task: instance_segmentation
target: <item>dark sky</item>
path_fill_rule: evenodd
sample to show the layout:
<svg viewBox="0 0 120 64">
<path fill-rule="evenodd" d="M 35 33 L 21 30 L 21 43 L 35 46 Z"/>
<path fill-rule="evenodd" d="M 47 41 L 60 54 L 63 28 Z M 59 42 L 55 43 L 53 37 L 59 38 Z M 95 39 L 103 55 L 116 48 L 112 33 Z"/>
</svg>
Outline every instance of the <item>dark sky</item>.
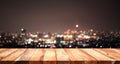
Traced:
<svg viewBox="0 0 120 64">
<path fill-rule="evenodd" d="M 67 29 L 71 28 L 73 29 L 77 23 L 79 25 L 79 29 L 87 30 L 92 28 L 96 30 L 103 30 L 107 31 L 107 30 L 111 31 L 114 30 L 119 30 L 120 28 L 120 23 L 119 19 L 120 14 L 118 13 L 120 12 L 118 3 L 119 4 L 118 0 L 0 0 L 0 31 L 19 31 L 20 28 L 23 27 L 27 29 L 29 31 L 36 32 L 34 31 L 39 31 L 44 32 L 42 31 L 49 32 L 61 32 L 66 30 Z"/>
</svg>

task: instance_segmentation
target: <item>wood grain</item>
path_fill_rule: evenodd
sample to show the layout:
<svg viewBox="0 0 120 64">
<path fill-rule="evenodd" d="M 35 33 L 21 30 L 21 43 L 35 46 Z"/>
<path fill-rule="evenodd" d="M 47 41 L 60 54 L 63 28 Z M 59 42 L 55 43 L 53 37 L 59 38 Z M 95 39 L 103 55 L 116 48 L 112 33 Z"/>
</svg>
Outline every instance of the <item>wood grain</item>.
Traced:
<svg viewBox="0 0 120 64">
<path fill-rule="evenodd" d="M 120 51 L 119 47 L 118 49 L 111 49 L 105 48 L 101 49 L 93 48 L 84 48 L 86 49 L 81 48 L 77 48 L 71 49 L 73 48 L 69 49 L 65 48 L 56 49 L 48 48 L 50 49 L 42 48 L 24 48 L 20 49 L 14 48 L 15 49 L 10 48 L 10 49 L 5 48 L 1 48 L 0 51 L 0 64 L 120 64 Z"/>
</svg>

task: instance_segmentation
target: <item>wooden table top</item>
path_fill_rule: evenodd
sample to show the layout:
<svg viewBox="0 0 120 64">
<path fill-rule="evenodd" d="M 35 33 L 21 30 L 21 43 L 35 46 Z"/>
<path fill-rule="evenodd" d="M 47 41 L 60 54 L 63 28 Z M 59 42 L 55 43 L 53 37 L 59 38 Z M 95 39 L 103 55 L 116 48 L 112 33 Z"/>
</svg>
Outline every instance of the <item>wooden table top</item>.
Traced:
<svg viewBox="0 0 120 64">
<path fill-rule="evenodd" d="M 12 64 L 120 64 L 120 51 L 119 47 L 118 49 L 111 49 L 103 48 L 99 49 L 95 48 L 76 48 L 72 49 L 71 47 L 71 49 L 65 48 L 58 49 L 44 48 L 18 48 L 20 49 L 16 48 L 1 48 L 0 51 L 0 64 L 9 64 L 7 63 Z"/>
</svg>

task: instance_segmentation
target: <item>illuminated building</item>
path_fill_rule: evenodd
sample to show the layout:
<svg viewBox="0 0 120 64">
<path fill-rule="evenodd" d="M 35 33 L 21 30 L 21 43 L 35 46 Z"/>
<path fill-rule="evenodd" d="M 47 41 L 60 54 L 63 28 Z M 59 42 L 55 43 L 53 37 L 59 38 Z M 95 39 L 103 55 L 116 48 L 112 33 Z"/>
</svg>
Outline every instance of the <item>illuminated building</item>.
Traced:
<svg viewBox="0 0 120 64">
<path fill-rule="evenodd" d="M 21 36 L 24 43 L 25 41 L 27 36 L 26 33 L 26 29 L 22 28 L 21 29 Z"/>
</svg>

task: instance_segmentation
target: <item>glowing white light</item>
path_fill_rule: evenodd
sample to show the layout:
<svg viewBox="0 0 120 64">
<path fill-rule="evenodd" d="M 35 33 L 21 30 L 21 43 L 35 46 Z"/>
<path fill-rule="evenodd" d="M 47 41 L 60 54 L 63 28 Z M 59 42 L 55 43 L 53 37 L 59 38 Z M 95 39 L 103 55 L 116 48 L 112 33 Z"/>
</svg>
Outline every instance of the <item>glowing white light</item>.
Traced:
<svg viewBox="0 0 120 64">
<path fill-rule="evenodd" d="M 93 32 L 93 29 L 89 30 L 92 32 Z"/>
<path fill-rule="evenodd" d="M 95 36 L 96 36 L 96 33 L 92 34 Z"/>
<path fill-rule="evenodd" d="M 70 41 L 70 43 L 73 43 L 73 41 Z"/>
<path fill-rule="evenodd" d="M 45 40 L 48 42 L 50 42 L 50 39 Z"/>
<path fill-rule="evenodd" d="M 33 41 L 30 37 L 27 41 L 28 41 L 28 45 L 29 44 Z"/>
<path fill-rule="evenodd" d="M 43 39 L 39 38 L 40 41 Z"/>
<path fill-rule="evenodd" d="M 63 37 L 63 35 L 57 35 L 57 37 Z"/>
<path fill-rule="evenodd" d="M 77 28 L 79 25 L 76 25 Z"/>
<path fill-rule="evenodd" d="M 64 35 L 64 39 L 65 38 L 68 36 Z"/>
<path fill-rule="evenodd" d="M 50 37 L 48 35 L 44 35 L 45 39 L 46 38 Z"/>
<path fill-rule="evenodd" d="M 60 35 L 57 35 L 57 37 L 60 37 Z"/>
<path fill-rule="evenodd" d="M 82 38 L 82 36 L 80 35 L 78 35 L 78 38 Z"/>
<path fill-rule="evenodd" d="M 25 30 L 23 29 L 22 27 L 21 31 Z"/>
<path fill-rule="evenodd" d="M 14 39 L 15 37 L 16 36 L 11 37 Z M 1 37 L 0 36 L 0 38 L 1 38 Z"/>
<path fill-rule="evenodd" d="M 102 48 L 102 46 L 99 47 Z"/>
<path fill-rule="evenodd" d="M 38 40 L 34 40 L 34 42 L 38 42 Z"/>
<path fill-rule="evenodd" d="M 60 35 L 60 37 L 63 37 L 63 35 Z"/>
<path fill-rule="evenodd" d="M 89 39 L 91 37 L 86 35 L 85 34 L 84 38 Z"/>
<path fill-rule="evenodd" d="M 56 40 L 54 40 L 53 43 L 56 43 Z"/>
<path fill-rule="evenodd" d="M 44 42 L 47 43 L 51 43 L 53 42 L 49 39 L 48 39 Z"/>
<path fill-rule="evenodd" d="M 68 38 L 72 38 L 73 36 L 72 35 L 68 35 Z"/>
<path fill-rule="evenodd" d="M 69 45 L 70 48 L 73 46 Z"/>
<path fill-rule="evenodd" d="M 34 37 L 38 37 L 38 35 L 30 34 L 30 36 L 34 38 Z"/>
</svg>

